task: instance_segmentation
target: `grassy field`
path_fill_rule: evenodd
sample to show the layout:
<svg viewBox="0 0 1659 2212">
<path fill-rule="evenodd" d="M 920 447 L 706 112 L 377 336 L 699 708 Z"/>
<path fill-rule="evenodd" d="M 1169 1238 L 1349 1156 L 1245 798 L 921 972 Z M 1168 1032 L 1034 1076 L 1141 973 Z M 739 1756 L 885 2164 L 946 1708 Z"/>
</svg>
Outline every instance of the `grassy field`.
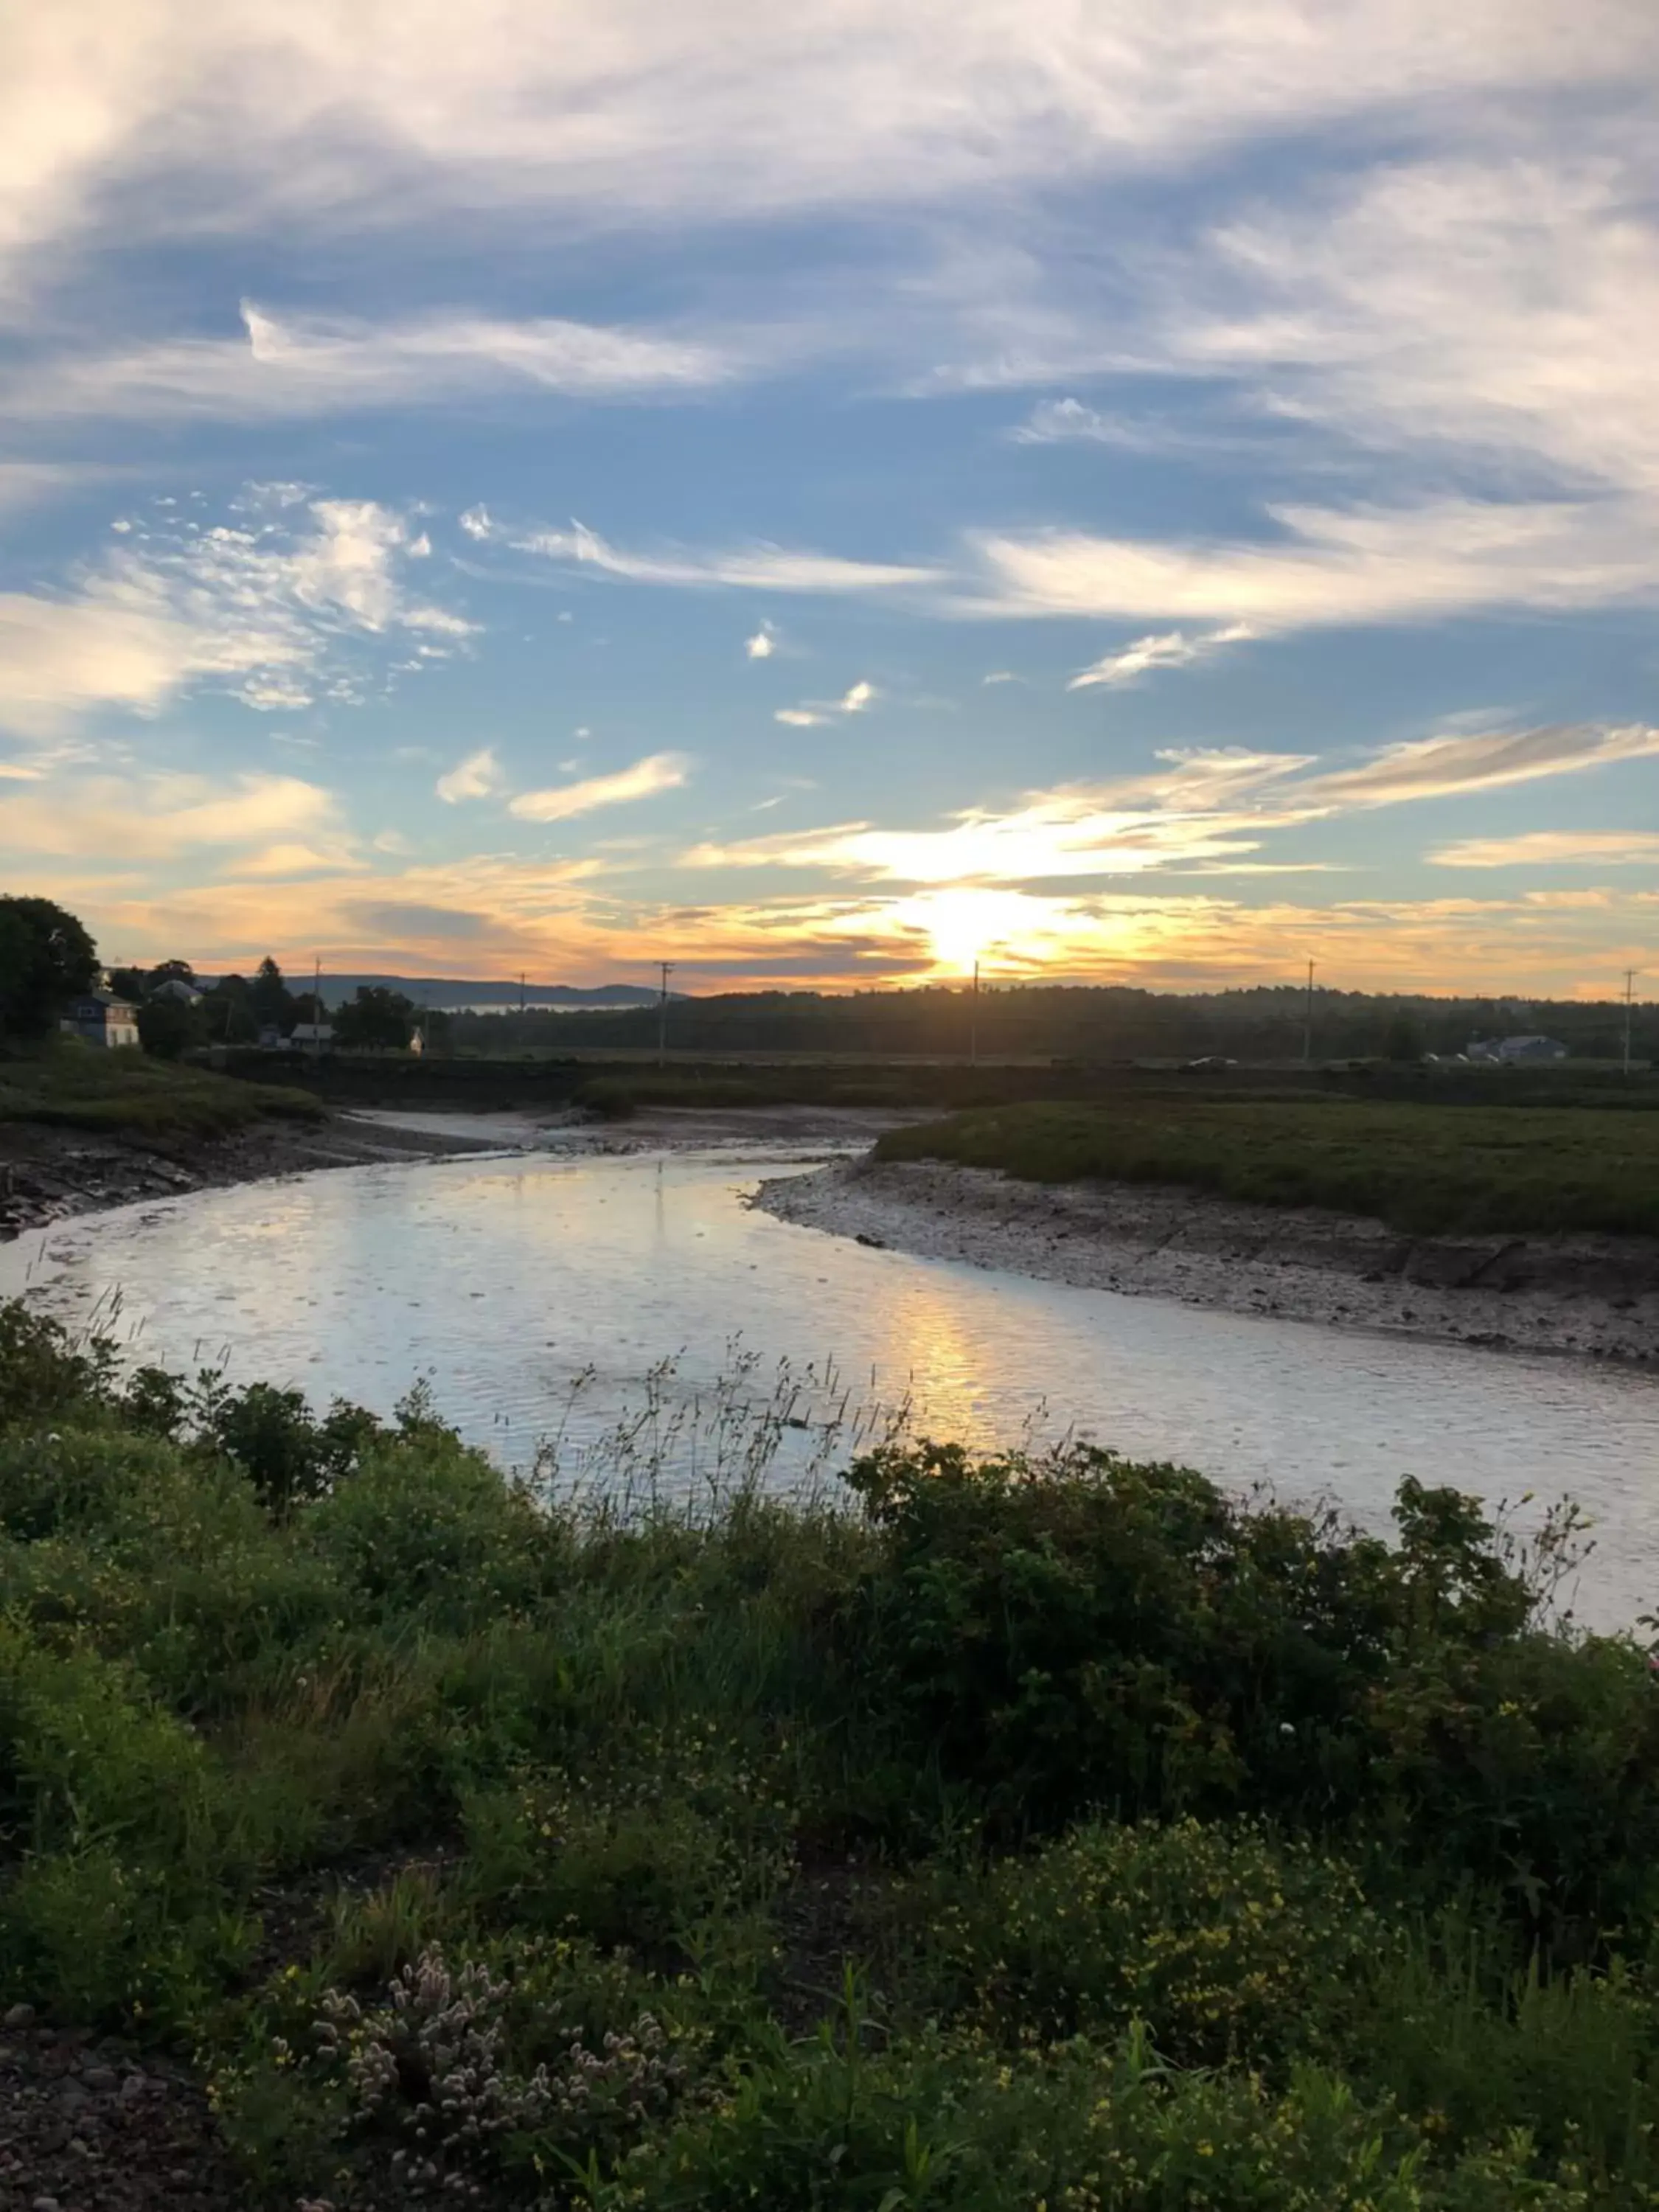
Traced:
<svg viewBox="0 0 1659 2212">
<path fill-rule="evenodd" d="M 0 1058 L 0 1124 L 23 1122 L 97 1133 L 213 1137 L 232 1134 L 269 1117 L 309 1120 L 325 1119 L 326 1110 L 314 1097 L 299 1090 L 239 1082 L 200 1068 L 148 1058 L 135 1051 L 108 1052 L 66 1038 L 28 1056 Z"/>
<path fill-rule="evenodd" d="M 1659 1119 L 1650 1114 L 1566 1108 L 1442 1106 L 1348 1100 L 1189 1099 L 1168 1097 L 1097 1104 L 1042 1103 L 978 1110 L 883 1136 L 876 1149 L 880 1158 L 951 1160 L 1044 1183 L 1097 1179 L 1182 1184 L 1254 1204 L 1322 1206 L 1382 1221 L 1408 1233 L 1580 1231 L 1659 1236 Z"/>
<path fill-rule="evenodd" d="M 1279 1511 L 1235 1510 L 1199 1477 L 1080 1451 L 1039 1468 L 893 1447 L 853 1467 L 839 1499 L 786 1510 L 741 1489 L 701 1517 L 550 1509 L 503 1479 L 411 1400 L 392 1425 L 342 1407 L 319 1420 L 283 1392 L 118 1374 L 16 1307 L 0 1308 L 0 2001 L 178 2051 L 204 2073 L 252 2205 L 358 2212 L 449 2200 L 506 2208 L 797 2212 L 1638 2212 L 1659 2199 L 1659 1695 L 1636 1644 L 1570 1636 L 1540 1614 L 1557 1548 L 1517 1562 L 1455 1492 L 1402 1486 L 1393 1545 Z"/>
</svg>

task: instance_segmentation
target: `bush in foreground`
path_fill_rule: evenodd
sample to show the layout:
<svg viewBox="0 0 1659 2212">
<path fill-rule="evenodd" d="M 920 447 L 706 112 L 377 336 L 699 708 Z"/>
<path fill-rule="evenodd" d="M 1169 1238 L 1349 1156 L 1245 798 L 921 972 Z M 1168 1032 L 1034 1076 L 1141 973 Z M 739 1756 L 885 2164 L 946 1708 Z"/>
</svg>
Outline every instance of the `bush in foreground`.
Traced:
<svg viewBox="0 0 1659 2212">
<path fill-rule="evenodd" d="M 391 1424 L 344 1407 L 315 1416 L 285 1392 L 138 1375 L 13 1309 L 0 1309 L 0 1997 L 198 2054 L 256 2202 L 367 2209 L 446 2200 L 527 2207 L 1167 2208 L 1576 2212 L 1659 2202 L 1659 2003 L 1652 1982 L 1659 1836 L 1659 1698 L 1639 1649 L 1548 1626 L 1529 1583 L 1466 1499 L 1405 1485 L 1391 1544 L 1323 1519 L 1236 1506 L 1194 1474 L 1077 1451 L 1042 1465 L 933 1448 L 881 1452 L 853 1468 L 847 1510 L 784 1509 L 748 1492 L 708 1522 L 550 1505 L 500 1475 L 412 1400 Z"/>
</svg>

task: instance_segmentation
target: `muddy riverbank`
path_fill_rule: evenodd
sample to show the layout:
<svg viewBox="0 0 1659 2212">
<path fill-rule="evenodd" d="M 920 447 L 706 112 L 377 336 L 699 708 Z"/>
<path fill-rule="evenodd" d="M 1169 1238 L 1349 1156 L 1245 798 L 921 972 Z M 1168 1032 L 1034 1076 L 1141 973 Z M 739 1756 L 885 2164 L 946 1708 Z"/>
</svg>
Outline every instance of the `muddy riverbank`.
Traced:
<svg viewBox="0 0 1659 2212">
<path fill-rule="evenodd" d="M 138 1202 L 322 1169 L 443 1157 L 499 1149 L 499 1139 L 456 1127 L 452 1130 L 410 1130 L 366 1117 L 343 1116 L 314 1123 L 270 1120 L 226 1136 L 208 1139 L 186 1133 L 101 1135 L 28 1123 L 9 1123 L 0 1128 L 0 1241 L 49 1223 Z"/>
<path fill-rule="evenodd" d="M 1322 1212 L 1252 1206 L 1165 1186 L 1025 1184 L 989 1171 L 933 1162 L 881 1163 L 861 1158 L 766 1183 L 754 1202 L 786 1221 L 927 1257 L 953 1260 L 1077 1285 L 1181 1300 L 1188 1304 L 1506 1348 L 1564 1352 L 1642 1364 L 1659 1363 L 1659 1243 L 1634 1237 L 1409 1238 L 1374 1222 Z"/>
</svg>

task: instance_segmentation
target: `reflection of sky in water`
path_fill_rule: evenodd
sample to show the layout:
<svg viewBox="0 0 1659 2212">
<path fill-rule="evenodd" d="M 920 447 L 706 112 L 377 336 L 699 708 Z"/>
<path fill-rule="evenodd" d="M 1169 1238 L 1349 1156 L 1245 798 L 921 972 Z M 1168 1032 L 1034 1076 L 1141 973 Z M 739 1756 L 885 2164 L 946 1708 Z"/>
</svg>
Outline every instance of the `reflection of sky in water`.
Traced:
<svg viewBox="0 0 1659 2212">
<path fill-rule="evenodd" d="M 779 1223 L 738 1202 L 775 1159 L 680 1157 L 507 1159 L 349 1170 L 213 1194 L 64 1225 L 0 1249 L 0 1295 L 27 1285 L 52 1311 L 79 1316 L 119 1294 L 119 1328 L 138 1356 L 177 1367 L 223 1362 L 234 1382 L 266 1378 L 388 1409 L 417 1376 L 429 1379 L 439 1410 L 507 1463 L 528 1466 L 538 1439 L 562 1427 L 568 1467 L 630 1410 L 648 1410 L 640 1446 L 707 1467 L 710 1423 L 771 1401 L 785 1362 L 791 1415 L 777 1470 L 795 1478 L 823 1447 L 823 1423 L 841 1402 L 914 1401 L 914 1425 L 928 1434 L 990 1442 L 1073 1429 L 1132 1455 L 1183 1460 L 1233 1486 L 1266 1480 L 1291 1498 L 1327 1493 L 1369 1519 L 1383 1513 L 1401 1474 L 1455 1482 L 1490 1498 L 1572 1493 L 1599 1521 L 1598 1553 L 1585 1578 L 1585 1611 L 1626 1619 L 1659 1597 L 1659 1381 L 1611 1369 L 1328 1331 L 1285 1321 L 1220 1315 L 876 1250 Z M 674 1370 L 647 1393 L 641 1379 L 667 1358 Z M 716 1379 L 748 1363 L 723 1400 Z"/>
</svg>

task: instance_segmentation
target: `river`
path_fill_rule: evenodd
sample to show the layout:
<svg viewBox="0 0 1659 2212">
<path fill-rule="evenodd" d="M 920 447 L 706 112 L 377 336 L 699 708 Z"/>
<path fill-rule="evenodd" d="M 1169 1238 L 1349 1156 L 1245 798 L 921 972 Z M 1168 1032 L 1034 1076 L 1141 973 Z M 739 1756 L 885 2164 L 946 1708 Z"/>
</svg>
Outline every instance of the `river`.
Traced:
<svg viewBox="0 0 1659 2212">
<path fill-rule="evenodd" d="M 1602 1626 L 1630 1623 L 1659 1595 L 1659 1379 L 1609 1366 L 1344 1332 L 1276 1319 L 1222 1314 L 876 1249 L 782 1223 L 743 1203 L 766 1175 L 799 1171 L 796 1156 L 758 1146 L 651 1156 L 474 1158 L 424 1165 L 348 1169 L 137 1206 L 33 1232 L 0 1249 L 0 1297 L 19 1291 L 68 1320 L 104 1319 L 137 1358 L 298 1385 L 318 1402 L 340 1394 L 386 1412 L 415 1381 L 427 1382 L 439 1412 L 498 1459 L 557 1483 L 641 1482 L 690 1492 L 757 1468 L 777 1484 L 823 1480 L 906 1407 L 914 1430 L 980 1443 L 1050 1439 L 1069 1431 L 1133 1456 L 1181 1461 L 1240 1491 L 1259 1483 L 1297 1503 L 1326 1497 L 1378 1527 L 1404 1474 L 1510 1501 L 1573 1497 L 1595 1521 L 1595 1546 L 1577 1586 L 1579 1615 Z"/>
</svg>

